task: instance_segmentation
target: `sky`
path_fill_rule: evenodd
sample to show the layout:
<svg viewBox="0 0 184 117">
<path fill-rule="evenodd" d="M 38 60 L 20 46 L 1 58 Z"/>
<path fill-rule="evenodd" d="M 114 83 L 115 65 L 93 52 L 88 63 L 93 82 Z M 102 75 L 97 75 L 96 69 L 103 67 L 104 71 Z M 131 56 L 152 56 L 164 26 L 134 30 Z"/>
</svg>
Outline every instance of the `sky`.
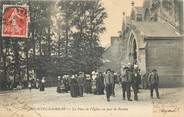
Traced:
<svg viewBox="0 0 184 117">
<path fill-rule="evenodd" d="M 110 45 L 110 40 L 111 36 L 118 36 L 118 31 L 121 31 L 123 15 L 123 13 L 124 11 L 126 15 L 129 16 L 132 8 L 131 4 L 132 0 L 102 0 L 102 3 L 105 8 L 108 15 L 108 18 L 105 19 L 105 23 L 106 31 L 102 34 L 100 38 L 100 43 L 101 41 L 102 46 L 106 47 L 106 46 Z M 134 0 L 135 6 L 142 6 L 144 0 Z"/>
</svg>

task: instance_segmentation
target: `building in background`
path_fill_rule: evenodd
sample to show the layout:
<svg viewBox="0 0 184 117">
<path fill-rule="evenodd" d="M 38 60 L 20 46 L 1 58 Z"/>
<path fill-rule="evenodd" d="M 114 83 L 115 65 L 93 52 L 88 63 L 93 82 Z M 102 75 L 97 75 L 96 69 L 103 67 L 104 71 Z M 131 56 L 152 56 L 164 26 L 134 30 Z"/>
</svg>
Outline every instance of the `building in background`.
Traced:
<svg viewBox="0 0 184 117">
<path fill-rule="evenodd" d="M 148 70 L 157 69 L 160 77 L 160 84 L 162 87 L 166 87 L 179 86 L 183 84 L 183 65 L 184 61 L 183 56 L 183 36 L 184 32 L 183 5 L 183 0 L 145 0 L 142 7 L 136 7 L 132 1 L 132 11 L 130 16 L 126 16 L 124 12 L 123 15 L 122 30 L 120 35 L 117 39 L 116 44 L 111 43 L 111 47 L 108 48 L 104 54 L 104 58 L 110 57 L 109 53 L 111 53 L 111 60 L 115 60 L 110 63 L 105 63 L 103 67 L 107 67 L 108 64 L 115 69 L 121 69 L 121 65 L 126 65 L 127 63 L 138 64 L 140 68 L 142 73 L 144 73 Z M 112 53 L 115 50 L 115 53 Z"/>
<path fill-rule="evenodd" d="M 118 72 L 120 71 L 120 67 L 121 67 L 119 63 L 120 63 L 121 59 L 121 47 L 120 49 L 121 44 L 120 39 L 121 38 L 117 37 L 113 36 L 115 37 L 111 37 L 111 45 L 105 49 L 105 51 L 103 55 L 103 62 L 104 64 L 99 70 L 103 72 L 104 71 L 106 71 L 106 69 L 110 69 L 109 68 L 113 70 L 114 71 Z"/>
</svg>

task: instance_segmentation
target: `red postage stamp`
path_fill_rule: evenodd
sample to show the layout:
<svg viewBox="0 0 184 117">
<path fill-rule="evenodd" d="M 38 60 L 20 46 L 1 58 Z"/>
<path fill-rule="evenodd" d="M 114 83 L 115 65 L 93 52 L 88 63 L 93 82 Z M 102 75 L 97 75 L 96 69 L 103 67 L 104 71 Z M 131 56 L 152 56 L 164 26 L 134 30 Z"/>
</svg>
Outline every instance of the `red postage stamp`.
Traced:
<svg viewBox="0 0 184 117">
<path fill-rule="evenodd" d="M 28 37 L 28 6 L 26 5 L 21 6 L 19 5 L 3 5 L 2 23 L 2 36 L 5 37 Z"/>
</svg>

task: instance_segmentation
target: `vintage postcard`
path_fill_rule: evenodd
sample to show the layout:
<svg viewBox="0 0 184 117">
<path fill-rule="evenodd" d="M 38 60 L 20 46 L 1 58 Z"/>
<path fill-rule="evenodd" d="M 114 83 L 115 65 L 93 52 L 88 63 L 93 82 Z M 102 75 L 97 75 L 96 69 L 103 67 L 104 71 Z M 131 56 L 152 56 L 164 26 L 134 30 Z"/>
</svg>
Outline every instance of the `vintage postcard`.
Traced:
<svg viewBox="0 0 184 117">
<path fill-rule="evenodd" d="M 0 117 L 98 117 L 164 117 L 184 117 L 184 0 L 0 0 L 0 100 Z"/>
</svg>

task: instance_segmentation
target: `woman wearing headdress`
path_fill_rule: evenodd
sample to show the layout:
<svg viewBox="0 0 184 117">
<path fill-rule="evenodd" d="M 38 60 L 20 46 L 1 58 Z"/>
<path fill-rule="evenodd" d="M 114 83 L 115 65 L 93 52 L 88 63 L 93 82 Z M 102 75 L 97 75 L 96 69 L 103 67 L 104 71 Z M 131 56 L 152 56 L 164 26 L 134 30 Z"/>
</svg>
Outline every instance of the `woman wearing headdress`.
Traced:
<svg viewBox="0 0 184 117">
<path fill-rule="evenodd" d="M 43 76 L 42 80 L 41 78 L 40 90 L 40 91 L 44 91 L 45 89 L 45 77 Z"/>
<path fill-rule="evenodd" d="M 96 87 L 97 89 L 96 85 L 96 81 L 97 75 L 98 73 L 94 71 L 93 71 L 91 75 L 92 75 L 92 82 L 91 80 L 92 86 L 92 93 L 95 94 L 96 94 Z"/>
<path fill-rule="evenodd" d="M 61 76 L 58 76 L 57 83 L 57 91 L 55 92 L 60 93 L 61 93 Z"/>
<path fill-rule="evenodd" d="M 71 97 L 77 97 L 78 95 L 78 85 L 77 81 L 76 77 L 77 79 L 76 75 L 72 75 L 71 77 L 70 86 L 70 91 Z"/>
</svg>

